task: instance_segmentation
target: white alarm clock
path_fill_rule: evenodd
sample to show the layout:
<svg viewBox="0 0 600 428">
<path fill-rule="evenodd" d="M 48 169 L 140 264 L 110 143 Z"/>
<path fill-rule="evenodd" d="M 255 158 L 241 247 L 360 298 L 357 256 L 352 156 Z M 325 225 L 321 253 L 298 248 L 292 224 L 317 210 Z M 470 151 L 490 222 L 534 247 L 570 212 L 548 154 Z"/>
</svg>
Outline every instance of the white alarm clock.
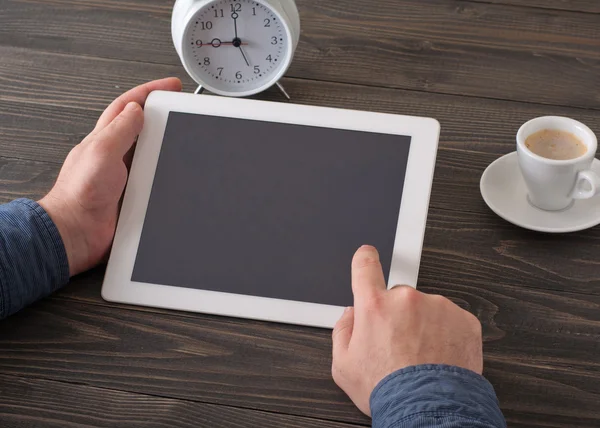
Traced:
<svg viewBox="0 0 600 428">
<path fill-rule="evenodd" d="M 298 42 L 300 31 L 300 19 L 294 0 L 176 0 L 172 17 L 172 36 L 175 47 L 184 67 L 190 76 L 200 85 L 197 93 L 201 92 L 204 88 L 219 95 L 242 97 L 258 93 L 277 83 L 287 97 L 278 82 L 290 65 Z"/>
</svg>

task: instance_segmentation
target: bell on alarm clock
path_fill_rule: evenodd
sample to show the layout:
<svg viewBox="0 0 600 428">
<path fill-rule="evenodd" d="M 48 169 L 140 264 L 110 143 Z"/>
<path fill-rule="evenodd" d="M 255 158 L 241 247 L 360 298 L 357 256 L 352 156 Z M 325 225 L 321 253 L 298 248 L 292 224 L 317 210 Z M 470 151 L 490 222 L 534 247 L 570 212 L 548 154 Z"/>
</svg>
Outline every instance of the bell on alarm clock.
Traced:
<svg viewBox="0 0 600 428">
<path fill-rule="evenodd" d="M 294 0 L 177 0 L 174 6 L 172 18 L 172 36 L 175 47 L 183 65 L 187 72 L 199 85 L 195 93 L 200 93 L 205 89 L 220 95 L 240 97 L 247 96 L 260 92 L 276 84 L 288 99 L 289 97 L 278 81 L 284 74 L 290 65 L 298 42 L 300 31 L 299 15 Z"/>
</svg>

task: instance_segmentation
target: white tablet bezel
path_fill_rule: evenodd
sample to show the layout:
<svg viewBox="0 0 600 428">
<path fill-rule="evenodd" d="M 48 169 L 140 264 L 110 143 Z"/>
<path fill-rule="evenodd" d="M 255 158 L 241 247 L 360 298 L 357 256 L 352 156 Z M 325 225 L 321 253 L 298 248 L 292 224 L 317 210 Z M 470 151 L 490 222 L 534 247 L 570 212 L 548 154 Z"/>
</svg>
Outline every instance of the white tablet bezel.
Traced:
<svg viewBox="0 0 600 428">
<path fill-rule="evenodd" d="M 180 112 L 361 131 L 412 136 L 388 284 L 388 288 L 399 283 L 416 286 L 436 157 L 440 126 L 436 119 L 320 107 L 192 94 L 157 91 L 150 94 L 144 108 L 145 123 L 137 144 L 114 241 L 102 288 L 102 297 L 108 301 L 253 319 L 332 328 L 345 308 L 336 306 L 220 292 L 131 281 L 132 274 L 169 112 Z"/>
</svg>

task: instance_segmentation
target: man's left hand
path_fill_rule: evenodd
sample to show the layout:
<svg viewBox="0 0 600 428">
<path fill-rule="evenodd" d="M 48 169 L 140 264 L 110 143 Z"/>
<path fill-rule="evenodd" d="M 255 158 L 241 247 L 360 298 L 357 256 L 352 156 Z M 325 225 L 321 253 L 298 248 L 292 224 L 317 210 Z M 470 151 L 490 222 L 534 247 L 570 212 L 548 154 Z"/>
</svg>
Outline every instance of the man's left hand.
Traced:
<svg viewBox="0 0 600 428">
<path fill-rule="evenodd" d="M 143 126 L 144 117 L 142 108 L 149 93 L 155 90 L 181 91 L 180 79 L 168 78 L 147 83 L 130 90 L 112 102 L 99 119 L 94 130 L 79 144 L 73 148 L 67 157 L 53 189 L 38 203 L 45 209 L 56 225 L 61 235 L 67 254 L 71 276 L 78 274 L 100 263 L 107 255 L 111 246 L 115 231 L 119 209 L 119 202 L 125 187 L 132 155 L 132 147 Z"/>
</svg>

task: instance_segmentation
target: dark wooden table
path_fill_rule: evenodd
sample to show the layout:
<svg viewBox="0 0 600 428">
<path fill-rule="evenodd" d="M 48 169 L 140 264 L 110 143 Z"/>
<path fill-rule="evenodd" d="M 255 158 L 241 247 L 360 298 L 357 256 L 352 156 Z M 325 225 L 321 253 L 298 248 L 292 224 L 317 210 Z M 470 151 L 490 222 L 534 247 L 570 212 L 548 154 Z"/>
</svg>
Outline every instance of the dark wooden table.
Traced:
<svg viewBox="0 0 600 428">
<path fill-rule="evenodd" d="M 284 83 L 296 103 L 436 117 L 443 124 L 420 275 L 420 290 L 446 295 L 478 316 L 484 327 L 485 374 L 495 386 L 510 427 L 600 427 L 600 228 L 556 237 L 520 229 L 496 217 L 481 200 L 478 185 L 483 169 L 498 156 L 514 151 L 516 130 L 526 119 L 547 114 L 571 116 L 600 132 L 600 0 L 395 0 L 390 2 L 298 0 L 303 29 L 300 44 Z M 330 331 L 112 304 L 100 299 L 103 267 L 73 279 L 65 289 L 0 323 L 0 427 L 10 427 L 340 427 L 370 424 L 330 380 Z M 186 75 L 170 42 L 170 0 L 0 0 L 0 202 L 20 197 L 40 198 L 51 186 L 68 151 L 89 132 L 102 109 L 121 92 L 140 83 L 169 75 L 182 77 L 187 92 L 195 87 Z M 282 101 L 277 91 L 270 91 L 262 97 Z"/>
</svg>

